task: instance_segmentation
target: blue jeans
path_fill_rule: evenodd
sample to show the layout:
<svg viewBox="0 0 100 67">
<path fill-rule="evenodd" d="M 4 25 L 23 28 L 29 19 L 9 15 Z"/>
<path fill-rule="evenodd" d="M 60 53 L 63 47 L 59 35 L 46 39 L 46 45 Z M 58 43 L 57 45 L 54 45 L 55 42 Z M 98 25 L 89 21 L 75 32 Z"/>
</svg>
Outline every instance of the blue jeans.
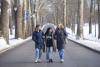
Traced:
<svg viewBox="0 0 100 67">
<path fill-rule="evenodd" d="M 41 59 L 42 51 L 41 49 L 37 48 L 35 50 L 35 58 L 37 59 Z"/>
<path fill-rule="evenodd" d="M 48 59 L 46 60 L 52 59 L 53 49 L 53 47 L 47 47 L 46 59 Z"/>
<path fill-rule="evenodd" d="M 63 59 L 64 61 L 64 49 L 60 49 L 59 52 L 59 56 L 61 60 Z"/>
</svg>

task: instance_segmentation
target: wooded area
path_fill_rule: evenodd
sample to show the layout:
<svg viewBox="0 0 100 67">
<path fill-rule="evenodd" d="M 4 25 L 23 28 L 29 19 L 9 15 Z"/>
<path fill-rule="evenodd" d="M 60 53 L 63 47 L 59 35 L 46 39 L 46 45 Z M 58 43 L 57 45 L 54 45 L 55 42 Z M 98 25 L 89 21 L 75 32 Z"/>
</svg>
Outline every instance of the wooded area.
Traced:
<svg viewBox="0 0 100 67">
<path fill-rule="evenodd" d="M 9 42 L 9 34 L 12 34 L 14 28 L 15 30 L 15 37 L 16 39 L 20 38 L 24 39 L 30 36 L 31 36 L 33 30 L 37 23 L 38 24 L 42 25 L 46 23 L 52 23 L 56 25 L 59 23 L 63 23 L 65 27 L 71 28 L 73 33 L 76 33 L 77 39 L 82 39 L 84 38 L 83 31 L 83 27 L 85 23 L 88 23 L 89 27 L 89 32 L 87 33 L 91 34 L 92 32 L 92 25 L 95 25 L 95 29 L 97 27 L 99 28 L 94 30 L 95 34 L 95 36 L 97 36 L 99 40 L 100 36 L 100 0 L 0 0 L 0 37 L 4 37 L 8 44 Z M 74 31 L 77 30 L 77 32 Z M 98 32 L 95 32 L 97 31 L 98 29 Z"/>
</svg>

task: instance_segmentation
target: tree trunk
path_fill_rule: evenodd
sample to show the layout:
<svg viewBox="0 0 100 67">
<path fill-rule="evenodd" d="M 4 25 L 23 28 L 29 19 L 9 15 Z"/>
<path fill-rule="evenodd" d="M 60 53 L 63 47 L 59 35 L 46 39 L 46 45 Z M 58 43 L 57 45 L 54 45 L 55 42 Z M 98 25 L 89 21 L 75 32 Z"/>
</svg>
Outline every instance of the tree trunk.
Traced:
<svg viewBox="0 0 100 67">
<path fill-rule="evenodd" d="M 23 34 L 22 25 L 22 18 L 23 20 L 22 11 L 22 5 L 21 0 L 18 0 L 17 3 L 17 19 L 16 17 L 17 21 L 16 26 L 17 26 L 16 31 L 17 36 L 15 37 L 19 38 L 23 38 Z"/>
<path fill-rule="evenodd" d="M 92 14 L 93 4 L 93 0 L 91 0 L 90 9 L 90 16 L 89 27 L 89 34 L 92 33 Z"/>
<path fill-rule="evenodd" d="M 80 35 L 80 13 L 79 15 L 80 11 L 80 0 L 78 0 L 78 4 L 77 15 L 77 38 L 75 39 L 79 39 Z"/>
<path fill-rule="evenodd" d="M 15 17 L 14 15 L 15 23 L 14 21 L 15 25 L 14 23 L 15 26 L 15 39 L 19 38 L 18 37 L 17 28 L 17 11 L 18 13 L 17 6 L 17 0 L 15 0 L 14 3 L 14 8 L 13 6 L 14 12 Z M 15 10 L 15 8 L 16 8 L 16 9 Z"/>
<path fill-rule="evenodd" d="M 2 23 L 0 22 L 0 32 L 2 29 Z M 1 13 L 0 15 L 0 20 L 1 22 Z"/>
<path fill-rule="evenodd" d="M 100 0 L 98 0 L 98 40 L 100 37 Z"/>
<path fill-rule="evenodd" d="M 30 0 L 28 0 L 28 9 L 29 13 L 28 18 L 28 31 L 27 32 L 28 36 L 27 36 L 28 38 L 31 34 L 32 32 L 32 28 L 31 24 L 32 26 L 31 21 L 31 7 Z"/>
<path fill-rule="evenodd" d="M 35 8 L 35 0 L 33 3 L 33 0 L 30 1 L 31 5 L 31 14 L 32 12 L 31 16 L 32 14 L 31 22 L 32 26 L 31 24 L 32 28 L 32 33 L 35 27 L 34 20 Z"/>
<path fill-rule="evenodd" d="M 12 9 L 10 9 L 9 22 L 10 33 L 12 36 L 13 32 L 13 16 L 12 18 L 13 14 L 12 16 L 13 12 L 12 14 L 13 7 L 12 0 L 10 0 L 10 8 Z"/>
<path fill-rule="evenodd" d="M 64 0 L 64 24 L 66 28 L 67 18 L 66 19 L 67 16 L 67 4 L 66 0 Z"/>
<path fill-rule="evenodd" d="M 2 29 L 2 22 L 1 22 L 0 23 L 0 38 L 2 35 L 1 33 Z M 0 12 L 0 21 L 1 21 L 1 14 Z"/>
<path fill-rule="evenodd" d="M 81 0 L 80 11 L 80 36 L 83 40 L 83 24 L 84 22 L 83 15 L 84 11 L 83 13 L 84 9 L 84 0 Z"/>
<path fill-rule="evenodd" d="M 10 32 L 10 34 L 13 34 L 13 28 L 15 24 L 15 16 L 14 9 L 15 5 L 14 4 L 14 0 L 10 0 L 11 4 L 10 3 L 11 13 L 9 20 L 10 18 L 9 22 Z"/>
<path fill-rule="evenodd" d="M 9 3 L 8 0 L 2 0 L 1 15 L 2 17 L 1 16 L 2 28 L 2 34 L 8 44 L 9 44 L 9 9 L 8 11 L 9 7 Z M 5 21 L 5 19 L 6 19 L 6 20 Z"/>
<path fill-rule="evenodd" d="M 78 39 L 81 38 L 83 39 L 83 10 L 84 4 L 84 0 L 78 0 L 78 18 L 77 23 L 78 21 L 77 26 L 77 37 Z"/>
<path fill-rule="evenodd" d="M 94 12 L 94 18 L 95 30 L 95 37 L 97 36 L 96 33 L 97 33 L 96 30 L 97 32 L 96 27 L 96 23 L 97 25 L 96 18 L 96 13 L 95 15 L 96 11 L 95 9 L 96 5 L 96 0 L 94 2 L 93 10 Z"/>
<path fill-rule="evenodd" d="M 56 20 L 57 26 L 59 24 L 58 19 L 58 7 L 59 6 L 55 5 L 56 11 Z"/>
<path fill-rule="evenodd" d="M 75 33 L 75 22 L 73 17 L 72 18 L 73 22 L 72 23 L 72 32 Z M 74 16 L 76 15 L 72 15 Z"/>
<path fill-rule="evenodd" d="M 24 18 L 23 25 L 24 23 L 23 27 L 24 25 L 23 30 L 23 34 L 25 39 L 27 37 L 27 33 L 28 27 L 27 28 L 28 24 L 27 21 L 28 23 L 27 19 L 28 21 L 28 7 L 27 3 L 28 5 L 27 0 L 24 0 L 24 12 L 23 10 L 24 14 Z"/>
</svg>

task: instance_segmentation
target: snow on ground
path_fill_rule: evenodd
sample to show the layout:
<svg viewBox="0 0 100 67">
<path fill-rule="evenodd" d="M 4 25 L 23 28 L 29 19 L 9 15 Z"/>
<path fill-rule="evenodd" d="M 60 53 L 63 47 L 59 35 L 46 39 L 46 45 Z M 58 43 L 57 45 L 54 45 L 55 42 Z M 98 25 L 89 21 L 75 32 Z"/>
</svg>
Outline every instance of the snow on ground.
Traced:
<svg viewBox="0 0 100 67">
<path fill-rule="evenodd" d="M 76 37 L 75 33 L 72 33 L 72 30 L 68 28 L 66 28 L 66 32 L 67 31 L 69 35 L 68 34 L 68 39 L 69 39 L 75 42 L 79 43 L 84 46 L 89 48 L 100 52 L 100 38 L 99 40 L 97 35 L 98 31 L 98 26 L 97 24 L 95 28 L 95 26 L 96 25 L 92 25 L 92 32 L 93 33 L 89 34 L 89 28 L 88 24 L 85 24 L 83 28 L 83 30 L 84 40 L 81 39 L 77 40 Z M 95 34 L 95 30 L 96 29 L 96 37 Z M 75 31 L 76 33 L 76 30 Z"/>
<path fill-rule="evenodd" d="M 3 37 L 0 37 L 0 50 L 13 46 L 17 45 L 18 44 L 23 42 L 24 40 L 20 38 L 16 39 L 15 38 L 15 30 L 14 28 L 12 34 L 10 34 L 10 33 L 10 29 L 9 32 L 10 36 L 9 34 L 9 45 L 8 45 Z"/>
<path fill-rule="evenodd" d="M 89 25 L 87 24 L 85 24 L 83 28 L 83 36 L 85 40 L 95 41 L 96 42 L 100 42 L 100 39 L 98 39 L 98 26 L 97 23 L 95 28 L 95 25 L 92 25 L 92 32 L 93 33 L 89 34 Z M 72 38 L 76 39 L 76 27 L 75 29 L 75 33 L 72 32 L 72 30 L 66 27 L 66 31 L 69 33 L 69 37 Z M 96 27 L 96 31 L 95 33 L 95 29 Z M 76 26 L 77 28 L 77 25 Z"/>
<path fill-rule="evenodd" d="M 76 37 L 74 33 L 73 34 L 71 29 L 66 27 L 66 30 L 68 34 L 68 37 L 71 38 L 76 39 Z"/>
<path fill-rule="evenodd" d="M 93 33 L 89 34 L 89 28 L 88 24 L 85 24 L 83 32 L 84 34 L 84 38 L 88 40 L 99 42 L 100 42 L 100 39 L 98 39 L 98 26 L 97 23 L 95 28 L 95 25 L 92 25 L 92 32 Z M 96 33 L 95 31 L 96 28 Z"/>
<path fill-rule="evenodd" d="M 3 37 L 0 37 L 0 51 L 2 48 L 9 47 Z"/>
<path fill-rule="evenodd" d="M 9 31 L 9 35 L 10 33 L 9 38 L 9 44 L 11 45 L 15 45 L 15 44 L 23 41 L 24 40 L 20 38 L 16 39 L 15 38 L 15 29 L 13 29 L 12 34 L 12 36 Z"/>
</svg>

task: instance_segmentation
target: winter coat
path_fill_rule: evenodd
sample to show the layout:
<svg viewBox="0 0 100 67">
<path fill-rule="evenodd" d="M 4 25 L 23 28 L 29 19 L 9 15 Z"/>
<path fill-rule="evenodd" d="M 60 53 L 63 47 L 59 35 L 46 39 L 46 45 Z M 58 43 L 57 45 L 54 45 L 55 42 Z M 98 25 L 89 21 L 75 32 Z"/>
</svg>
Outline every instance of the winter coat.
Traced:
<svg viewBox="0 0 100 67">
<path fill-rule="evenodd" d="M 53 51 L 56 52 L 56 47 L 54 39 L 54 34 L 52 33 L 47 33 L 49 34 L 45 34 L 45 37 L 46 47 L 53 47 Z"/>
<path fill-rule="evenodd" d="M 46 42 L 46 46 L 49 47 L 53 47 L 53 34 L 51 33 L 49 33 L 45 35 Z"/>
<path fill-rule="evenodd" d="M 57 44 L 57 49 L 59 50 L 64 48 L 65 44 L 65 40 L 67 36 L 67 34 L 65 30 L 63 29 L 57 29 L 55 32 L 55 37 Z"/>
<path fill-rule="evenodd" d="M 42 49 L 44 45 L 44 41 L 43 37 L 44 35 L 42 31 L 36 32 L 38 31 L 34 31 L 32 35 L 32 40 L 35 41 L 35 48 L 37 48 Z"/>
</svg>

